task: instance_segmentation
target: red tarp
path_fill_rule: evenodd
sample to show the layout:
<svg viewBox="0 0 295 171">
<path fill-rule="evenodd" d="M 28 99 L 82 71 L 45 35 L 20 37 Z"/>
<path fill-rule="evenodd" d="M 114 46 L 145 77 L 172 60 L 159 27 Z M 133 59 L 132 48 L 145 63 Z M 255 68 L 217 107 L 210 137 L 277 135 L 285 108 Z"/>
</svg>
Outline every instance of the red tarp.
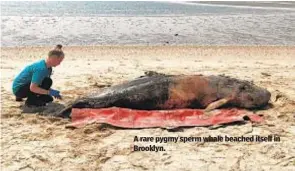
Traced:
<svg viewBox="0 0 295 171">
<path fill-rule="evenodd" d="M 204 111 L 199 109 L 188 109 L 166 110 L 136 110 L 124 108 L 112 107 L 110 108 L 105 108 L 97 109 L 85 108 L 81 109 L 73 108 L 71 118 L 72 116 L 72 122 L 71 126 L 76 127 L 81 127 L 87 124 L 95 122 L 98 123 L 104 123 L 119 127 L 126 128 L 149 128 L 153 127 L 170 128 L 174 128 L 184 126 L 207 126 L 230 123 L 240 121 L 244 121 L 248 118 L 253 122 L 261 122 L 264 120 L 259 116 L 253 113 L 245 110 L 235 109 L 220 109 L 212 111 L 209 117 L 204 115 Z"/>
</svg>

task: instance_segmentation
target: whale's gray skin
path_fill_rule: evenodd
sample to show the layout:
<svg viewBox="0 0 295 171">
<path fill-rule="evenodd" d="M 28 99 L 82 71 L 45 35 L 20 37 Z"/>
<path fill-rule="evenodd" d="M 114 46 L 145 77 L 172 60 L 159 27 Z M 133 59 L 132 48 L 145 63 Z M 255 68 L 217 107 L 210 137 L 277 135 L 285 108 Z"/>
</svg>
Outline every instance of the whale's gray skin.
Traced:
<svg viewBox="0 0 295 171">
<path fill-rule="evenodd" d="M 214 109 L 223 106 L 223 105 L 249 109 L 262 107 L 266 105 L 270 99 L 270 92 L 247 81 L 240 80 L 224 76 L 183 75 L 166 75 L 153 72 L 145 74 L 147 75 L 134 80 L 107 88 L 102 91 L 100 90 L 80 99 L 78 99 L 60 112 L 60 115 L 64 116 L 68 116 L 72 108 L 103 108 L 115 106 L 134 109 L 151 110 L 190 108 L 195 108 L 202 109 L 207 108 Z"/>
</svg>

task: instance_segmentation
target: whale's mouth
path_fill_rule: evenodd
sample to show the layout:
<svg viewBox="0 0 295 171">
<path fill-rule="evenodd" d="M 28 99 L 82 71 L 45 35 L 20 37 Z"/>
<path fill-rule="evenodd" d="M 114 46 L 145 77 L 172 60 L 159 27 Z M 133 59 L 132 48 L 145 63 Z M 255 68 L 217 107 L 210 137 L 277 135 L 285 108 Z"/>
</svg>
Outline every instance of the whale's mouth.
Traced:
<svg viewBox="0 0 295 171">
<path fill-rule="evenodd" d="M 198 109 L 187 109 L 165 110 L 138 110 L 125 108 L 113 107 L 108 108 L 103 108 L 99 109 L 85 108 L 81 109 L 75 108 L 72 109 L 72 124 L 69 125 L 72 127 L 82 127 L 85 125 L 92 123 L 100 123 L 109 124 L 117 127 L 124 128 L 156 128 L 154 127 L 167 128 L 187 127 L 196 126 L 207 126 L 227 124 L 231 123 L 240 122 L 245 122 L 249 121 L 254 122 L 262 122 L 263 118 L 249 111 L 235 108 L 229 109 L 221 109 L 215 110 L 209 113 L 209 116 L 205 115 L 204 110 Z"/>
</svg>

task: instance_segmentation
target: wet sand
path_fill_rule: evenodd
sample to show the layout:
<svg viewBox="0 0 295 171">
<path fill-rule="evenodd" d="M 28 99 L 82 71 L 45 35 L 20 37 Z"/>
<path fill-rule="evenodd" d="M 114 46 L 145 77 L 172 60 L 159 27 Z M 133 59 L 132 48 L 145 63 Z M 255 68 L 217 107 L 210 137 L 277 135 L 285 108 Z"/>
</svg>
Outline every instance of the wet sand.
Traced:
<svg viewBox="0 0 295 171">
<path fill-rule="evenodd" d="M 241 1 L 219 1 L 221 2 L 215 1 L 216 2 L 212 1 L 213 2 L 207 1 L 208 2 L 204 1 L 194 2 L 193 1 L 189 3 L 193 3 L 209 4 L 214 5 L 225 5 L 241 7 L 253 7 L 270 8 L 268 7 L 275 8 L 286 9 L 295 10 L 295 3 L 291 1 L 281 1 L 273 2 L 269 1 L 261 2 Z"/>
<path fill-rule="evenodd" d="M 87 46 L 64 47 L 66 55 L 64 62 L 59 67 L 55 68 L 53 78 L 54 82 L 53 87 L 60 90 L 64 96 L 64 100 L 56 101 L 43 111 L 30 113 L 21 110 L 24 102 L 15 102 L 11 92 L 11 83 L 15 75 L 27 64 L 46 56 L 51 47 L 1 48 L 1 107 L 1 128 L 2 132 L 1 145 L 1 169 L 6 170 L 104 170 L 108 171 L 117 170 L 240 170 L 294 170 L 295 164 L 295 75 L 295 47 L 263 46 L 254 47 L 232 46 L 221 47 L 216 46 Z M 237 78 L 251 81 L 260 86 L 267 88 L 272 94 L 271 103 L 267 109 L 256 111 L 257 114 L 262 114 L 266 121 L 261 124 L 254 124 L 248 123 L 240 125 L 236 124 L 215 128 L 201 127 L 183 128 L 175 132 L 170 132 L 164 129 L 120 129 L 105 125 L 92 124 L 83 128 L 71 130 L 64 127 L 70 120 L 54 117 L 54 112 L 83 94 L 104 85 L 115 84 L 135 78 L 149 70 L 172 74 L 223 74 Z M 135 136 L 215 136 L 219 135 L 236 136 L 245 136 L 258 135 L 265 136 L 275 134 L 280 137 L 281 142 L 252 142 L 232 143 L 228 142 L 212 143 L 174 143 L 162 144 L 166 150 L 165 152 L 133 152 L 131 148 Z M 152 143 L 141 143 L 146 146 Z"/>
<path fill-rule="evenodd" d="M 2 46 L 8 47 L 31 46 L 41 46 L 54 45 L 58 42 L 68 46 L 105 45 L 147 45 L 152 46 L 175 45 L 237 45 L 275 45 L 294 46 L 295 38 L 294 34 L 295 16 L 295 11 L 267 11 L 259 10 L 252 13 L 246 9 L 241 9 L 231 8 L 237 11 L 211 14 L 196 14 L 196 16 L 140 16 L 132 17 L 120 16 L 112 17 L 108 16 L 94 17 L 69 16 L 51 17 L 5 16 L 1 17 L 2 23 Z M 240 10 L 244 10 L 248 13 L 241 13 Z"/>
</svg>

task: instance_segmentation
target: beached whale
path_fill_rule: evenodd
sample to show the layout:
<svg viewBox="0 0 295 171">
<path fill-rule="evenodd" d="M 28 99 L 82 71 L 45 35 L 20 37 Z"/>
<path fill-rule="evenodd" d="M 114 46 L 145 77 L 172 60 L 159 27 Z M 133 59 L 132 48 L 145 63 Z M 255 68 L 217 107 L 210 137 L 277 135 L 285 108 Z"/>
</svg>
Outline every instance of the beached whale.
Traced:
<svg viewBox="0 0 295 171">
<path fill-rule="evenodd" d="M 131 81 L 117 85 L 112 86 L 103 90 L 104 91 L 99 90 L 85 97 L 78 99 L 60 112 L 60 115 L 65 116 L 69 114 L 72 108 L 94 108 L 119 107 L 135 109 L 150 110 L 177 109 L 187 108 L 200 109 L 205 109 L 206 112 L 223 106 L 229 106 L 249 109 L 262 107 L 266 105 L 270 99 L 270 92 L 263 88 L 257 86 L 250 82 L 224 76 L 184 75 L 167 75 L 154 72 L 147 72 L 146 75 Z"/>
</svg>

